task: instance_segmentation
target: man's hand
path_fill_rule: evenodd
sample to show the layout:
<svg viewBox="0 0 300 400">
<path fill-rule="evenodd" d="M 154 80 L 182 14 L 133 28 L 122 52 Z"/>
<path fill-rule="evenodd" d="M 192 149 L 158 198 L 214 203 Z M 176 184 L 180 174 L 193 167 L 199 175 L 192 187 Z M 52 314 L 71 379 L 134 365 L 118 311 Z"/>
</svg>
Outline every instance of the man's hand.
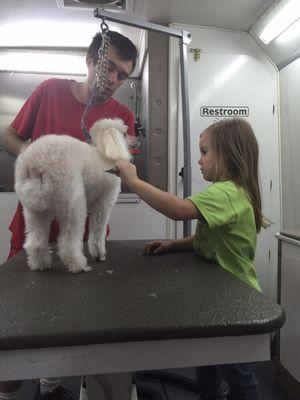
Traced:
<svg viewBox="0 0 300 400">
<path fill-rule="evenodd" d="M 139 179 L 137 175 L 136 167 L 132 163 L 124 161 L 117 161 L 116 165 L 115 163 L 115 167 L 118 171 L 120 177 L 122 181 L 126 186 L 131 187 L 135 184 L 134 183 L 138 181 Z"/>
<path fill-rule="evenodd" d="M 29 148 L 30 143 L 29 142 L 25 142 L 20 148 L 20 154 L 27 150 L 28 146 Z"/>
</svg>

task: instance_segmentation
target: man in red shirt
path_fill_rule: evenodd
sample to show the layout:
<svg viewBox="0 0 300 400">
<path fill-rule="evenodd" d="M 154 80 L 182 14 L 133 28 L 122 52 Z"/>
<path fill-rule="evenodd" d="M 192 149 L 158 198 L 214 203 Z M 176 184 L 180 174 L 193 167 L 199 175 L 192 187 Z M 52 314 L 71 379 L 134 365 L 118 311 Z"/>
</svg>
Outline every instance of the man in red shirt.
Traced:
<svg viewBox="0 0 300 400">
<path fill-rule="evenodd" d="M 108 71 L 104 90 L 100 92 L 95 91 L 94 83 L 97 71 L 98 51 L 101 45 L 102 37 L 100 33 L 96 34 L 87 51 L 86 62 L 88 71 L 86 80 L 81 83 L 71 80 L 52 78 L 41 83 L 27 100 L 1 139 L 1 147 L 11 155 L 17 156 L 27 148 L 31 142 L 46 134 L 66 134 L 86 142 L 86 137 L 82 129 L 82 118 L 84 114 L 84 125 L 88 131 L 95 121 L 102 118 L 121 118 L 128 127 L 128 134 L 134 135 L 134 116 L 129 109 L 112 98 L 113 94 L 124 82 L 135 68 L 137 53 L 136 47 L 129 39 L 116 32 L 108 31 L 107 35 L 110 40 L 110 46 L 108 52 Z M 25 227 L 21 204 L 19 203 L 15 214 L 9 228 L 12 233 L 9 258 L 13 256 L 23 248 Z M 36 392 L 35 400 L 48 400 L 73 399 L 72 395 L 59 385 L 59 380 L 42 379 L 40 389 Z M 15 400 L 21 382 L 0 382 L 0 400 Z M 59 228 L 57 223 L 53 220 L 50 232 L 50 241 L 56 241 Z M 87 229 L 84 237 L 87 238 Z"/>
</svg>

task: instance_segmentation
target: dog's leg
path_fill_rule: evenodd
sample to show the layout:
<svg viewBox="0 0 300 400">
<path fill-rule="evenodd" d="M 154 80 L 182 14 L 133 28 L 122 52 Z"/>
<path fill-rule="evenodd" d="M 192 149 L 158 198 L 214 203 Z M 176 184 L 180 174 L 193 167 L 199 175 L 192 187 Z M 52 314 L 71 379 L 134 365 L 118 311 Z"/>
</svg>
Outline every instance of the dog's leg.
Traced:
<svg viewBox="0 0 300 400">
<path fill-rule="evenodd" d="M 88 243 L 89 251 L 93 258 L 98 258 L 102 261 L 106 259 L 106 249 L 105 244 L 107 224 L 108 224 L 111 212 L 113 207 L 116 202 L 118 194 L 120 189 L 120 185 L 118 181 L 112 183 L 103 193 L 101 197 L 98 200 L 97 204 L 95 204 L 91 214 L 89 218 L 89 236 Z"/>
<path fill-rule="evenodd" d="M 51 255 L 49 251 L 48 240 L 51 221 L 51 215 L 46 215 L 46 213 L 37 212 L 29 211 L 24 206 L 24 215 L 26 231 L 26 237 L 24 245 L 27 255 L 28 264 L 31 270 L 44 270 L 50 268 L 51 264 Z"/>
<path fill-rule="evenodd" d="M 106 228 L 106 223 L 103 220 L 102 211 L 103 213 L 102 206 L 102 200 L 100 200 L 100 203 L 94 206 L 92 211 L 89 217 L 89 232 L 88 245 L 89 251 L 92 257 L 96 260 L 100 259 L 103 262 L 106 258 L 105 242 Z M 105 223 L 105 227 L 104 228 L 103 223 Z"/>
<path fill-rule="evenodd" d="M 84 271 L 85 272 L 92 270 L 87 264 L 87 260 L 83 253 L 83 239 L 86 216 L 87 215 L 86 208 L 86 201 L 83 189 L 81 194 L 74 200 L 74 196 L 71 204 L 66 204 L 64 213 L 58 216 L 60 223 L 60 232 L 58 240 L 58 251 L 61 259 L 67 267 L 70 272 L 77 273 Z"/>
</svg>

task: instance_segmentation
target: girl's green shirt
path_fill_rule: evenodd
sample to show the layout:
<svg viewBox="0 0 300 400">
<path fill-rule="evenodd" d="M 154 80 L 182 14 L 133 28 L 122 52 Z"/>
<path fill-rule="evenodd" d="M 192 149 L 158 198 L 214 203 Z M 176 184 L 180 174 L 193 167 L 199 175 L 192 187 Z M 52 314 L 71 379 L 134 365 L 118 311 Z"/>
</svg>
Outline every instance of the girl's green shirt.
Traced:
<svg viewBox="0 0 300 400">
<path fill-rule="evenodd" d="M 254 214 L 252 206 L 243 189 L 231 181 L 214 183 L 198 194 L 188 197 L 188 199 L 194 203 L 201 215 L 198 221 L 193 244 L 194 251 L 201 256 L 220 265 L 225 269 L 257 290 L 261 291 L 254 265 L 254 261 L 257 235 Z"/>
</svg>

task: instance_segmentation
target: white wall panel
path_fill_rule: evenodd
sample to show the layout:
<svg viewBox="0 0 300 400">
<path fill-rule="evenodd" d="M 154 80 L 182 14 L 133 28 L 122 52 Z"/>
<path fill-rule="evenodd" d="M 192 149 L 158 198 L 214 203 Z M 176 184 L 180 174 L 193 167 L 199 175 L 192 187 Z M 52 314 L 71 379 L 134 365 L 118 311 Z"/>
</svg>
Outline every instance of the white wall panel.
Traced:
<svg viewBox="0 0 300 400">
<path fill-rule="evenodd" d="M 281 166 L 282 170 L 282 191 L 283 213 L 283 229 L 298 229 L 300 226 L 300 215 L 299 211 L 300 197 L 300 181 L 299 177 L 300 163 L 299 151 L 300 147 L 300 58 L 280 71 L 281 107 L 281 136 L 282 162 Z"/>
<path fill-rule="evenodd" d="M 299 350 L 300 346 L 300 324 L 299 313 L 300 299 L 299 295 L 300 287 L 300 252 L 299 241 L 294 240 L 295 244 L 288 243 L 282 240 L 281 282 L 281 304 L 285 311 L 287 317 L 285 323 L 281 329 L 280 336 L 280 360 L 282 364 L 293 377 L 300 383 L 300 354 Z"/>
</svg>

